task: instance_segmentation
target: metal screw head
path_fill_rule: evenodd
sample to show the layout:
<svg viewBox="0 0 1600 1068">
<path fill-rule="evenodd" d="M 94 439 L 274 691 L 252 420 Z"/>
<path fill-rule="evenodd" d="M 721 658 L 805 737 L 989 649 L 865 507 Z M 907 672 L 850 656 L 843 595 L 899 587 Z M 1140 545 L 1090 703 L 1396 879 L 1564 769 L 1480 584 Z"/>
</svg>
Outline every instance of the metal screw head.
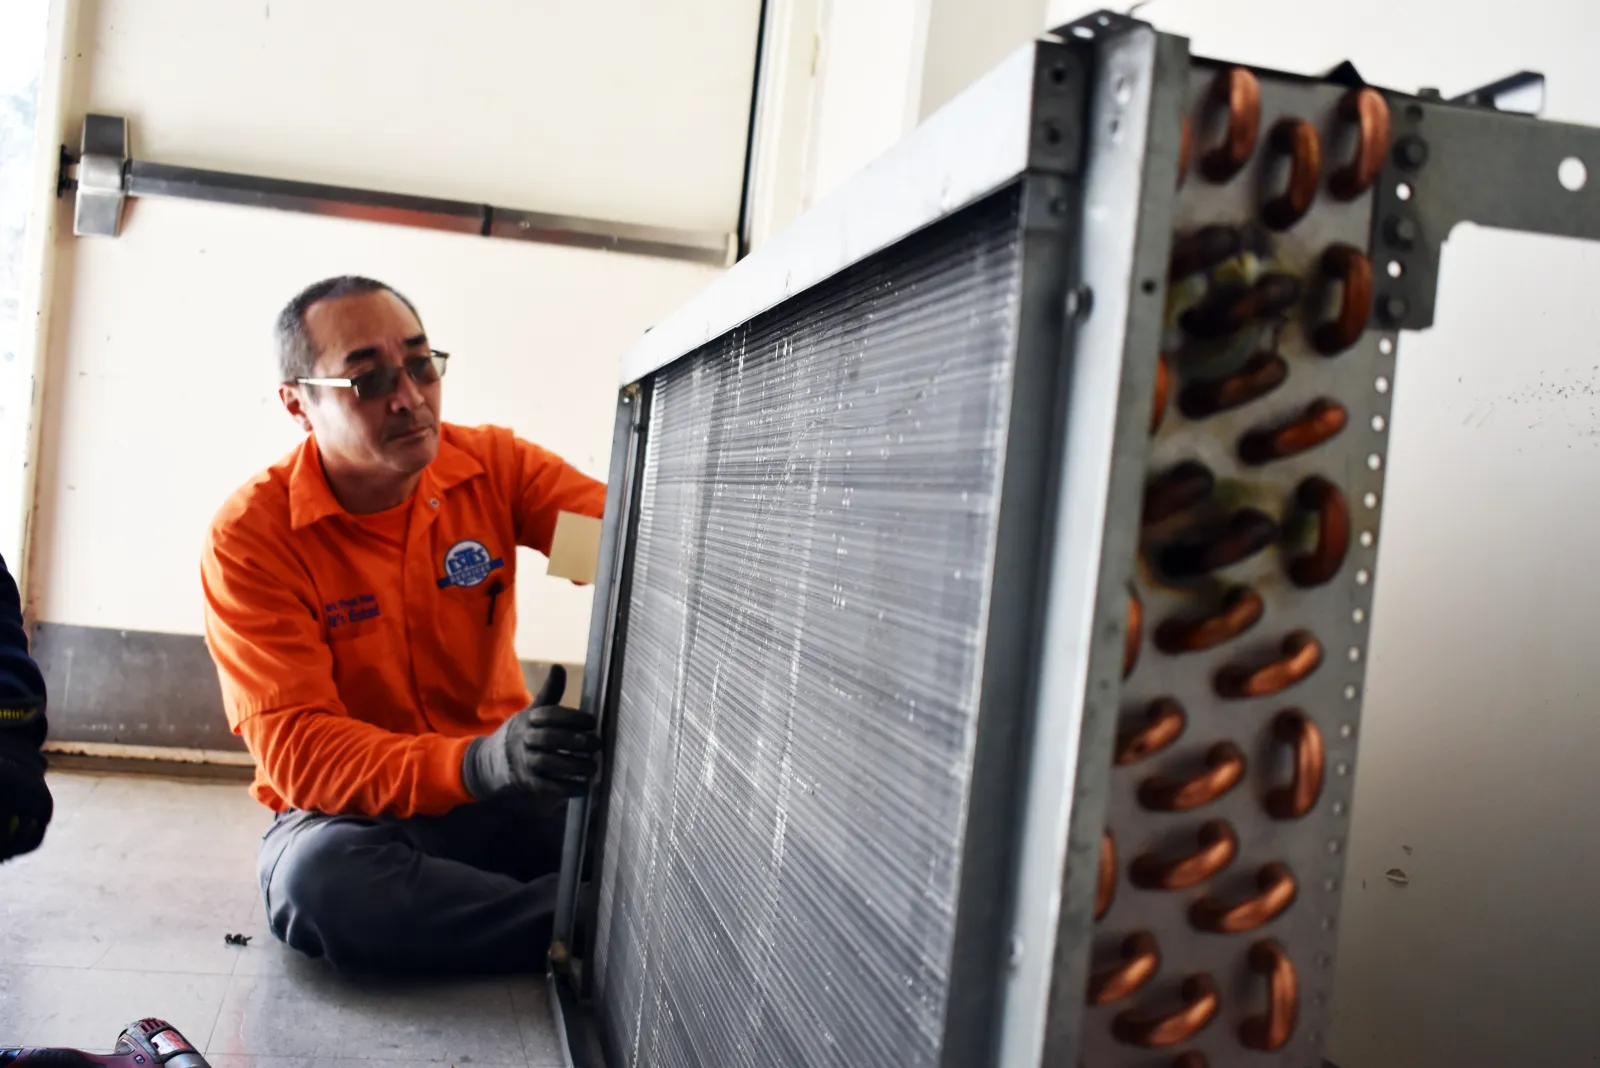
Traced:
<svg viewBox="0 0 1600 1068">
<path fill-rule="evenodd" d="M 1092 290 L 1087 286 L 1079 285 L 1070 289 L 1066 297 L 1066 312 L 1069 319 L 1080 321 L 1087 317 L 1092 307 Z"/>
<path fill-rule="evenodd" d="M 1388 220 L 1386 233 L 1390 243 L 1400 248 L 1409 250 L 1413 248 L 1419 235 L 1418 225 L 1412 220 L 1407 218 L 1393 217 Z"/>
<path fill-rule="evenodd" d="M 1427 144 L 1416 136 L 1407 136 L 1398 141 L 1395 146 L 1394 155 L 1396 162 L 1406 169 L 1414 170 L 1419 168 L 1427 162 L 1429 155 Z"/>
<path fill-rule="evenodd" d="M 1409 310 L 1409 304 L 1404 298 L 1396 296 L 1390 296 L 1383 299 L 1380 306 L 1381 315 L 1386 322 L 1392 325 L 1398 325 L 1403 321 Z"/>
</svg>

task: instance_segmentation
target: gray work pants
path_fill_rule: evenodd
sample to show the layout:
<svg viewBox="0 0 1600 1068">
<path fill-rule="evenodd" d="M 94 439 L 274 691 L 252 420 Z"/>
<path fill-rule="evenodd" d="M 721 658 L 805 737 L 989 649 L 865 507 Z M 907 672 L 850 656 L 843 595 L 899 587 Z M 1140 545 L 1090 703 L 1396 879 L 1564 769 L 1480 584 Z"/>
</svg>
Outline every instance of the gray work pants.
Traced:
<svg viewBox="0 0 1600 1068">
<path fill-rule="evenodd" d="M 313 957 L 325 957 L 340 970 L 427 973 L 542 972 L 551 935 L 566 802 L 517 799 L 463 805 L 442 816 L 409 818 L 337 816 L 294 810 L 280 814 L 262 841 L 257 863 L 269 927 L 286 944 Z"/>
</svg>

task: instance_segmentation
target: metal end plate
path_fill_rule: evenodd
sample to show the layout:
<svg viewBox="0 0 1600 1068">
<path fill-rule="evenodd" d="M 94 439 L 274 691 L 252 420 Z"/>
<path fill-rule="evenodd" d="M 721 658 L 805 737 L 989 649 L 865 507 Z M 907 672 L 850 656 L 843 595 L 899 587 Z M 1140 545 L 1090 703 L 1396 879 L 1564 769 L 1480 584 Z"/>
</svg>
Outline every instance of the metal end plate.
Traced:
<svg viewBox="0 0 1600 1068">
<path fill-rule="evenodd" d="M 1359 148 L 1346 88 L 1198 64 L 1190 77 L 1186 175 L 1181 186 L 1150 452 L 1138 563 L 1129 593 L 1121 715 L 1101 868 L 1083 1061 L 1094 1064 L 1304 1065 L 1318 1062 L 1326 1031 L 1366 660 L 1394 361 L 1394 336 L 1367 329 L 1374 286 L 1368 257 L 1371 185 L 1343 200 L 1332 191 L 1335 176 Z"/>
</svg>

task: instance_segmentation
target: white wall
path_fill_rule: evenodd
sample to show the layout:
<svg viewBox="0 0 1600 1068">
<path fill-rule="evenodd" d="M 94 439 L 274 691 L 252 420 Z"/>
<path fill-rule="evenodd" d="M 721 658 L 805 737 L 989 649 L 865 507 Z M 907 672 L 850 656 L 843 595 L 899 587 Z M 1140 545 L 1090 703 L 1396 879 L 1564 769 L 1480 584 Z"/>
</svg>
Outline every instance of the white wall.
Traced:
<svg viewBox="0 0 1600 1068">
<path fill-rule="evenodd" d="M 769 36 L 777 58 L 762 111 L 757 157 L 758 178 L 752 244 L 758 244 L 878 156 L 935 109 L 1046 28 L 1046 0 L 770 0 Z"/>
<path fill-rule="evenodd" d="M 1401 338 L 1369 674 L 1346 884 L 1331 1053 L 1342 1068 L 1457 1068 L 1590 1064 L 1600 1049 L 1600 1020 L 1591 995 L 1600 942 L 1600 805 L 1592 769 L 1600 744 L 1600 568 L 1596 568 L 1594 487 L 1600 483 L 1600 246 L 1466 228 L 1446 243 L 1435 328 Z M 1363 0 L 1322 7 L 1255 0 L 1156 0 L 1138 13 L 1166 30 L 1191 36 L 1193 52 L 1316 73 L 1350 57 L 1368 80 L 1401 88 L 1435 85 L 1450 95 L 1526 67 L 1549 75 L 1546 117 L 1600 125 L 1600 9 L 1585 0 L 1529 0 L 1510 11 L 1433 0 L 1394 4 Z M 1057 22 L 1082 14 L 1084 4 L 1056 4 Z M 1404 887 L 1384 878 L 1392 867 L 1407 873 Z"/>
<path fill-rule="evenodd" d="M 707 282 L 713 270 L 679 263 L 193 203 L 132 200 L 119 239 L 57 238 L 30 607 L 37 620 L 194 634 L 202 629 L 197 557 L 208 519 L 235 486 L 291 448 L 300 435 L 276 402 L 270 327 L 277 308 L 304 284 L 331 273 L 362 272 L 393 282 L 419 305 L 433 340 L 456 355 L 444 393 L 447 419 L 507 424 L 600 477 L 606 473 L 619 353 L 648 326 Z M 737 221 L 759 4 L 750 0 L 434 4 L 423 0 L 279 0 L 220 4 L 205 0 L 82 0 L 63 139 L 75 144 L 85 110 L 129 116 L 136 158 L 436 195 L 670 226 L 734 230 Z M 519 595 L 518 653 L 529 659 L 583 660 L 590 593 L 543 575 L 542 560 L 526 559 Z"/>
</svg>

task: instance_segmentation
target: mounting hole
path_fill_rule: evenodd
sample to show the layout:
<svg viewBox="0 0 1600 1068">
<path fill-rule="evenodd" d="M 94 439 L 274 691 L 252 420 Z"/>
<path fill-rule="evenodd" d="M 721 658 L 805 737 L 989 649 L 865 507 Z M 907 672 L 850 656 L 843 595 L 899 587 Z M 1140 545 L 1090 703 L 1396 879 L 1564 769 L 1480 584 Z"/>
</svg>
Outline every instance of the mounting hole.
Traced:
<svg viewBox="0 0 1600 1068">
<path fill-rule="evenodd" d="M 1348 658 L 1352 663 L 1360 661 L 1361 656 L 1361 651 L 1359 647 L 1353 646 L 1348 651 Z"/>
<path fill-rule="evenodd" d="M 1352 613 L 1352 621 L 1356 624 L 1361 624 L 1365 621 L 1366 617 L 1364 610 L 1360 608 L 1355 608 Z"/>
<path fill-rule="evenodd" d="M 1395 193 L 1397 198 L 1403 201 L 1407 201 L 1411 198 L 1413 190 L 1411 186 L 1407 183 L 1400 183 L 1396 186 Z"/>
<path fill-rule="evenodd" d="M 1080 25 L 1072 27 L 1071 31 L 1073 35 L 1081 39 L 1090 40 L 1094 38 L 1095 34 L 1093 29 L 1089 27 Z"/>
<path fill-rule="evenodd" d="M 1380 376 L 1375 381 L 1374 385 L 1377 392 L 1381 394 L 1385 394 L 1389 391 L 1390 383 L 1387 377 Z"/>
<path fill-rule="evenodd" d="M 1421 121 L 1424 116 L 1423 108 L 1416 104 L 1410 104 L 1405 110 L 1406 117 L 1412 121 Z"/>
<path fill-rule="evenodd" d="M 1157 290 L 1157 282 L 1153 279 L 1145 279 L 1141 284 L 1141 291 L 1148 295 L 1154 294 Z"/>
<path fill-rule="evenodd" d="M 1373 546 L 1375 539 L 1372 531 L 1363 531 L 1360 535 L 1359 540 L 1362 547 L 1369 548 Z"/>
<path fill-rule="evenodd" d="M 1352 724 L 1347 723 L 1340 726 L 1340 736 L 1347 739 L 1353 736 L 1354 732 L 1354 728 Z"/>
<path fill-rule="evenodd" d="M 1058 62 L 1052 66 L 1050 73 L 1050 78 L 1053 84 L 1060 85 L 1064 83 L 1067 77 L 1067 69 L 1065 64 Z"/>
<path fill-rule="evenodd" d="M 1355 577 L 1356 583 L 1360 586 L 1365 586 L 1369 584 L 1371 580 L 1371 575 L 1369 571 L 1363 569 L 1357 571 Z"/>
<path fill-rule="evenodd" d="M 1381 354 L 1386 355 L 1392 355 L 1394 351 L 1394 342 L 1388 338 L 1380 339 L 1378 347 Z"/>
<path fill-rule="evenodd" d="M 1386 419 L 1381 415 L 1374 415 L 1372 419 L 1371 424 L 1373 431 L 1380 433 L 1384 431 L 1386 427 Z"/>
<path fill-rule="evenodd" d="M 1392 260 L 1388 262 L 1386 269 L 1388 276 L 1392 278 L 1400 278 L 1404 272 L 1404 268 L 1400 261 L 1396 260 Z"/>
<path fill-rule="evenodd" d="M 1357 688 L 1353 685 L 1347 685 L 1343 691 L 1343 695 L 1346 700 L 1354 700 L 1358 694 Z"/>
<path fill-rule="evenodd" d="M 1374 453 L 1368 456 L 1366 462 L 1370 470 L 1377 471 L 1381 469 L 1382 465 L 1382 458 L 1380 454 Z"/>
<path fill-rule="evenodd" d="M 1578 192 L 1586 186 L 1587 180 L 1587 169 L 1583 161 L 1575 157 L 1568 157 L 1559 164 L 1557 174 L 1560 184 L 1567 190 L 1571 192 Z"/>
<path fill-rule="evenodd" d="M 1106 27 L 1110 25 L 1111 21 L 1109 17 L 1105 15 L 1101 15 L 1097 18 L 1097 22 L 1101 27 Z"/>
<path fill-rule="evenodd" d="M 1378 506 L 1379 500 L 1376 493 L 1369 492 L 1363 496 L 1363 503 L 1366 508 L 1370 509 L 1374 509 Z"/>
</svg>

